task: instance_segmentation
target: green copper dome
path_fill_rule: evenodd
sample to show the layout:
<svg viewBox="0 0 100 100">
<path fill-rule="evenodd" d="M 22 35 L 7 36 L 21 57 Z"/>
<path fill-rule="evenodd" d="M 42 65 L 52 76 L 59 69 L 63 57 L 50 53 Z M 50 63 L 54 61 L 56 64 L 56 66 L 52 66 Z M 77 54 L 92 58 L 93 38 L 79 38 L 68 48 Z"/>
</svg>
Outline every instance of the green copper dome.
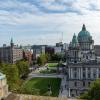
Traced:
<svg viewBox="0 0 100 100">
<path fill-rule="evenodd" d="M 0 80 L 4 79 L 6 76 L 0 72 Z"/>
<path fill-rule="evenodd" d="M 90 37 L 90 34 L 86 29 L 85 25 L 83 24 L 82 30 L 79 32 L 78 37 L 79 38 L 86 37 Z"/>
</svg>

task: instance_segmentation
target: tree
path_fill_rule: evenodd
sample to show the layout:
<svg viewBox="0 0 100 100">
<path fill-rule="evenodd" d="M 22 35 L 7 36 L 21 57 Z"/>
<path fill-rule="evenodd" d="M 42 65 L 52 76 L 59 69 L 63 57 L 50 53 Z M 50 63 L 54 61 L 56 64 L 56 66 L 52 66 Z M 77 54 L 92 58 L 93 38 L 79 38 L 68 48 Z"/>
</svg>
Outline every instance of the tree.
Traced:
<svg viewBox="0 0 100 100">
<path fill-rule="evenodd" d="M 43 54 L 41 54 L 40 57 L 37 58 L 37 64 L 40 65 L 44 65 L 47 61 L 47 55 Z"/>
<path fill-rule="evenodd" d="M 37 63 L 38 65 L 42 65 L 42 62 L 40 57 L 37 58 Z"/>
<path fill-rule="evenodd" d="M 11 90 L 15 90 L 19 88 L 18 86 L 20 78 L 19 80 L 19 74 L 18 69 L 16 65 L 8 64 L 2 64 L 2 69 L 1 69 L 4 74 L 6 75 L 8 84 L 9 86 L 10 91 Z"/>
<path fill-rule="evenodd" d="M 20 77 L 27 77 L 27 76 L 29 72 L 29 65 L 27 61 L 25 61 L 21 60 L 23 61 L 18 61 L 16 64 L 18 68 Z"/>
<path fill-rule="evenodd" d="M 100 79 L 99 79 L 95 81 L 90 85 L 90 88 L 88 92 L 81 96 L 81 98 L 89 100 L 99 100 L 100 98 Z"/>
<path fill-rule="evenodd" d="M 18 61 L 17 64 L 2 64 L 4 63 L 0 64 L 0 71 L 5 74 L 7 78 L 7 82 L 9 86 L 9 90 L 14 92 L 19 89 L 22 82 L 24 82 L 19 78 L 22 76 L 27 76 L 29 72 L 29 65 L 27 61 Z"/>
<path fill-rule="evenodd" d="M 62 59 L 62 55 L 60 54 L 53 54 L 51 57 L 52 62 L 53 61 L 57 61 L 58 62 Z"/>
<path fill-rule="evenodd" d="M 50 61 L 51 59 L 51 55 L 48 53 L 46 53 L 46 57 L 47 61 Z"/>
</svg>

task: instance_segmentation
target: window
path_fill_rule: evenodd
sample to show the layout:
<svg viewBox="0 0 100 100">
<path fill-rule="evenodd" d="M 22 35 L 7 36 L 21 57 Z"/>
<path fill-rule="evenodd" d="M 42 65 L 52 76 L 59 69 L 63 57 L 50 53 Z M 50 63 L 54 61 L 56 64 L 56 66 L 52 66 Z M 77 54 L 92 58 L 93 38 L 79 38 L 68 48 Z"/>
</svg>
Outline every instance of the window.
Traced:
<svg viewBox="0 0 100 100">
<path fill-rule="evenodd" d="M 84 72 L 83 74 L 83 78 L 86 78 L 86 74 Z"/>
<path fill-rule="evenodd" d="M 77 82 L 76 83 L 75 81 L 74 86 L 77 86 Z"/>
<path fill-rule="evenodd" d="M 86 56 L 86 59 L 88 59 L 88 56 Z"/>
<path fill-rule="evenodd" d="M 83 86 L 85 86 L 85 82 L 83 82 Z"/>
<path fill-rule="evenodd" d="M 88 73 L 88 78 L 90 78 L 90 73 Z"/>
<path fill-rule="evenodd" d="M 96 74 L 94 72 L 93 77 L 96 78 Z"/>
<path fill-rule="evenodd" d="M 91 82 L 88 82 L 88 86 L 90 86 Z"/>
<path fill-rule="evenodd" d="M 74 70 L 75 71 L 78 69 L 75 67 Z"/>
<path fill-rule="evenodd" d="M 88 71 L 90 71 L 90 68 L 88 68 Z"/>
<path fill-rule="evenodd" d="M 74 90 L 70 89 L 70 93 L 71 92 Z"/>
<path fill-rule="evenodd" d="M 85 71 L 85 68 L 83 68 L 83 71 Z"/>
<path fill-rule="evenodd" d="M 74 62 L 75 63 L 77 63 L 76 59 Z"/>
<path fill-rule="evenodd" d="M 77 77 L 77 73 L 75 71 L 74 76 L 76 80 Z"/>
</svg>

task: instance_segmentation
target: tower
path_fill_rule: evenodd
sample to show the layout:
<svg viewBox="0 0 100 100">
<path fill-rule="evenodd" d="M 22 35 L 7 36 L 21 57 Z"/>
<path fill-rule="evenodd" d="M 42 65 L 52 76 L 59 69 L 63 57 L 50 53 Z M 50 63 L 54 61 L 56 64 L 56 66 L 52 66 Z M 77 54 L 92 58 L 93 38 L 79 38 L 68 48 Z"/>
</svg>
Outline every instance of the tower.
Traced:
<svg viewBox="0 0 100 100">
<path fill-rule="evenodd" d="M 69 61 L 75 63 L 79 62 L 80 60 L 79 54 L 80 52 L 79 44 L 77 38 L 78 37 L 74 34 L 76 33 L 74 33 L 72 40 L 70 43 L 69 48 L 69 53 L 68 51 L 69 55 Z"/>
<path fill-rule="evenodd" d="M 14 46 L 13 39 L 12 37 L 11 39 L 10 46 L 13 47 Z"/>
</svg>

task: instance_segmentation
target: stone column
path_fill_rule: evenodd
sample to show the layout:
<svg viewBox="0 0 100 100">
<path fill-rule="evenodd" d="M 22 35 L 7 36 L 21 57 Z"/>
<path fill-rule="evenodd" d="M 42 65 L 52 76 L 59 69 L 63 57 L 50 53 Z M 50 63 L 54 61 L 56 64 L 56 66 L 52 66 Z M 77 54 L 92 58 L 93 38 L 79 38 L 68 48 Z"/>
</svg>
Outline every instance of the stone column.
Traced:
<svg viewBox="0 0 100 100">
<path fill-rule="evenodd" d="M 70 68 L 69 66 L 68 70 L 69 80 L 70 78 Z"/>
<path fill-rule="evenodd" d="M 86 79 L 88 79 L 88 71 L 86 67 Z"/>
<path fill-rule="evenodd" d="M 69 91 L 68 96 L 71 97 L 70 89 L 69 87 L 69 90 L 68 93 Z"/>
<path fill-rule="evenodd" d="M 91 79 L 93 79 L 93 68 L 91 68 Z"/>
<path fill-rule="evenodd" d="M 81 79 L 81 68 L 79 68 L 79 69 L 78 76 L 79 74 L 78 78 Z"/>
<path fill-rule="evenodd" d="M 96 78 L 99 78 L 99 69 L 97 68 L 96 74 Z"/>
<path fill-rule="evenodd" d="M 83 71 L 81 66 L 81 79 L 83 79 Z"/>
<path fill-rule="evenodd" d="M 73 79 L 73 77 L 72 68 L 70 69 L 71 73 L 70 72 L 71 75 L 71 79 Z"/>
</svg>

